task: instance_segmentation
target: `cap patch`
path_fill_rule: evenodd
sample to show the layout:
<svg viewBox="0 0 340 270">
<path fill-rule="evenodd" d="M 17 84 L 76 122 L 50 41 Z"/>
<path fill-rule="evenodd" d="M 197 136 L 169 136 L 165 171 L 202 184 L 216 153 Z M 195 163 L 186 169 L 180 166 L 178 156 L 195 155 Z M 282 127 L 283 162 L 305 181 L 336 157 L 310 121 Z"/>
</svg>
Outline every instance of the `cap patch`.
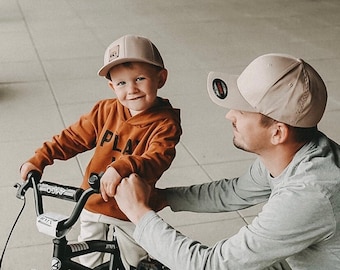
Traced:
<svg viewBox="0 0 340 270">
<path fill-rule="evenodd" d="M 212 87 L 215 95 L 220 99 L 225 99 L 227 97 L 228 93 L 228 88 L 226 84 L 223 80 L 219 79 L 214 79 L 212 83 Z"/>
<path fill-rule="evenodd" d="M 109 54 L 109 62 L 110 62 L 115 59 L 119 57 L 119 45 L 117 45 L 115 46 L 111 48 L 110 47 Z"/>
</svg>

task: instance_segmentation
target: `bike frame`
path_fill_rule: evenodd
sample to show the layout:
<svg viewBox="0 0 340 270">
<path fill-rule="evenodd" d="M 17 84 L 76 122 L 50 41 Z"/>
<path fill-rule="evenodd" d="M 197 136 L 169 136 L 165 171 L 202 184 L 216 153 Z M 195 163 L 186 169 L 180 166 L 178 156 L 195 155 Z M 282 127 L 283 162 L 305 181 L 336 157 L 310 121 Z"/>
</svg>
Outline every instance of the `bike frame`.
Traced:
<svg viewBox="0 0 340 270">
<path fill-rule="evenodd" d="M 111 254 L 110 261 L 103 263 L 93 269 L 100 270 L 108 270 L 124 269 L 121 262 L 119 250 L 117 243 L 115 239 L 111 241 L 103 241 L 99 240 L 87 241 L 79 243 L 68 244 L 66 238 L 67 237 L 63 237 L 59 239 L 57 238 L 53 239 L 53 256 L 51 265 L 51 269 L 56 270 L 66 270 L 70 269 L 79 270 L 86 270 L 91 269 L 71 260 L 79 256 L 87 254 L 94 252 L 109 253 Z"/>
</svg>

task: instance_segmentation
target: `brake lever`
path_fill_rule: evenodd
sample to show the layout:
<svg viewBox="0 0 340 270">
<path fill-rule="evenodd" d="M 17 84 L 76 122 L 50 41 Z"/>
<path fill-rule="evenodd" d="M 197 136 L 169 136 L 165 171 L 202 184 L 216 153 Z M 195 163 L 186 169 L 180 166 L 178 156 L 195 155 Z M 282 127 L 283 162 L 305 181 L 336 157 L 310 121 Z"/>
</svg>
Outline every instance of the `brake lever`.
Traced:
<svg viewBox="0 0 340 270">
<path fill-rule="evenodd" d="M 20 184 L 18 183 L 13 186 L 18 189 L 17 192 L 16 197 L 22 200 L 24 200 L 26 191 L 30 188 L 33 188 L 35 201 L 35 208 L 37 216 L 43 213 L 42 200 L 41 195 L 37 187 L 41 178 L 41 173 L 38 171 L 34 170 L 29 172 L 27 176 L 27 180 L 24 183 Z"/>
<path fill-rule="evenodd" d="M 25 196 L 26 191 L 30 188 L 32 187 L 32 186 L 31 182 L 27 181 L 25 181 L 21 183 L 17 183 L 13 186 L 18 189 L 17 190 L 16 197 L 19 199 L 23 200 Z"/>
<path fill-rule="evenodd" d="M 23 200 L 26 192 L 29 188 L 33 188 L 33 182 L 34 180 L 36 186 L 39 182 L 41 178 L 41 174 L 39 171 L 33 170 L 34 171 L 30 171 L 27 176 L 27 180 L 21 183 L 17 183 L 13 186 L 16 188 L 17 188 L 17 192 L 16 197 L 19 199 Z"/>
</svg>

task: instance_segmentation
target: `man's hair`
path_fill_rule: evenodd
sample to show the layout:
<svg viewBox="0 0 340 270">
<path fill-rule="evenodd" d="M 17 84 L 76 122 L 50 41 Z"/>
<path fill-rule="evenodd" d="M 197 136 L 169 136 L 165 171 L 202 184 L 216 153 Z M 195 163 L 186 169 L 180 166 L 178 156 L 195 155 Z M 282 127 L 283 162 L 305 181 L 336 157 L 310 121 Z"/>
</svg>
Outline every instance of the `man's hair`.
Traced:
<svg viewBox="0 0 340 270">
<path fill-rule="evenodd" d="M 318 130 L 317 126 L 306 128 L 298 127 L 294 127 L 284 123 L 289 129 L 292 133 L 295 141 L 299 143 L 306 143 L 311 141 L 316 135 L 318 131 Z M 269 117 L 265 115 L 261 114 L 261 122 L 260 122 L 264 127 L 268 127 L 274 123 L 279 121 L 276 120 Z"/>
</svg>

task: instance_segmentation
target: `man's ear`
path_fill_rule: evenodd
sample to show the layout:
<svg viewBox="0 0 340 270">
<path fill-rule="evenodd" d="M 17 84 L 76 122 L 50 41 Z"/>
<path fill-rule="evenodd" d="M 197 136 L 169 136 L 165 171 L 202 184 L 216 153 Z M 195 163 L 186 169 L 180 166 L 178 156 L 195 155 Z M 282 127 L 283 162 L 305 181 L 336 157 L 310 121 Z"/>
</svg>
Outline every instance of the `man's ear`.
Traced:
<svg viewBox="0 0 340 270">
<path fill-rule="evenodd" d="M 160 72 L 159 70 L 159 76 L 158 87 L 159 89 L 163 87 L 167 79 L 168 73 L 167 69 L 163 68 Z"/>
<path fill-rule="evenodd" d="M 283 123 L 279 122 L 277 122 L 273 124 L 271 128 L 272 128 L 272 138 L 271 136 L 272 143 L 276 145 L 279 144 L 286 142 L 288 138 L 289 133 L 289 129 L 287 125 Z"/>
</svg>

